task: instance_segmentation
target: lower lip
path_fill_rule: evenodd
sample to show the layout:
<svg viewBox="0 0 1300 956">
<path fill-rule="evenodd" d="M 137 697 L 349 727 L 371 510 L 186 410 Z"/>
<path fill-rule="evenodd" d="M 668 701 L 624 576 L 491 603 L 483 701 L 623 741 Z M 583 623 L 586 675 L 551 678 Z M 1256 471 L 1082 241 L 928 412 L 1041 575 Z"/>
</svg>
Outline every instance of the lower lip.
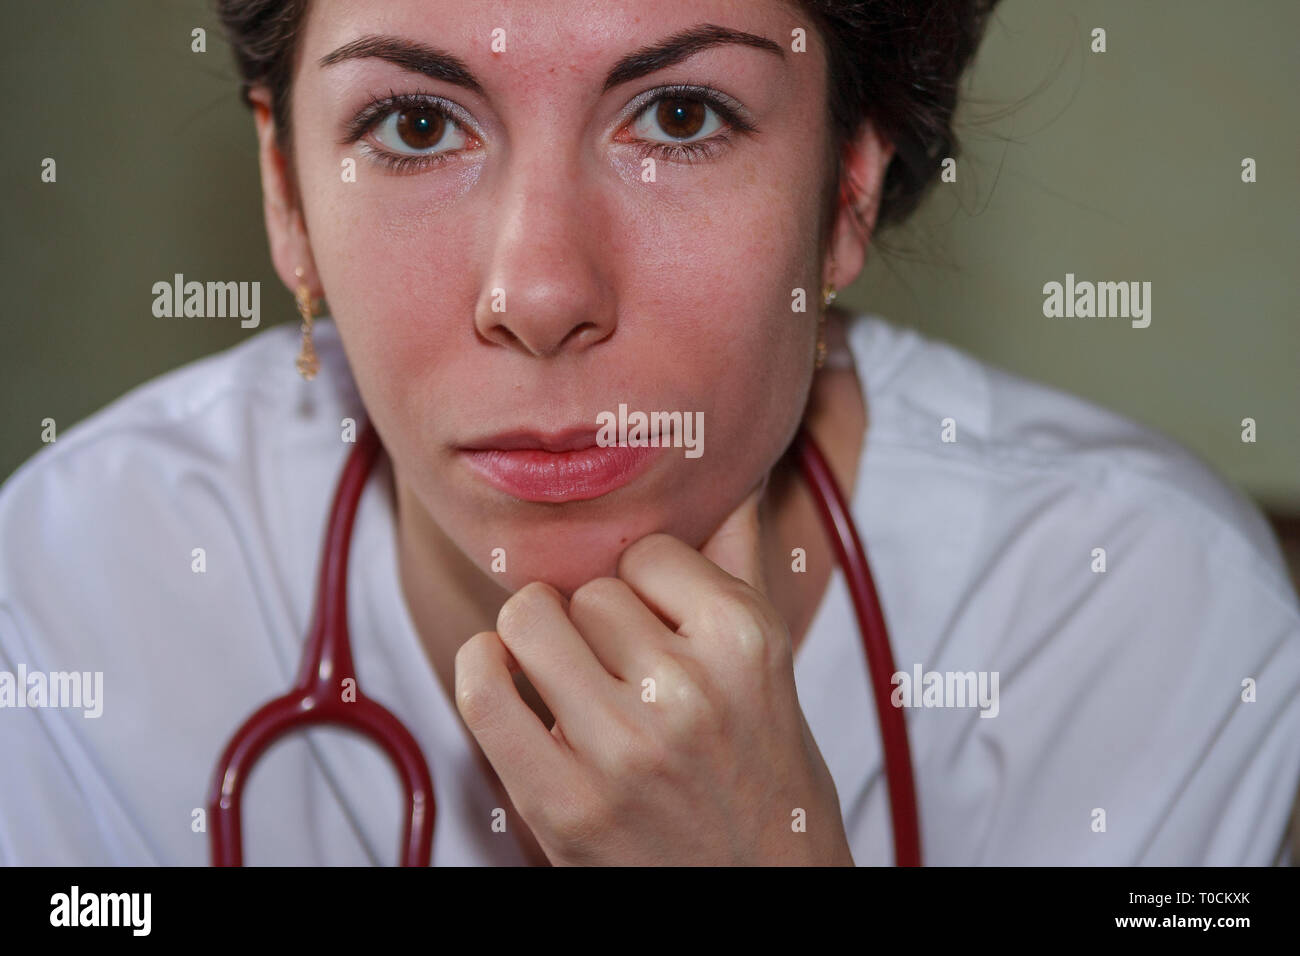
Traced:
<svg viewBox="0 0 1300 956">
<path fill-rule="evenodd" d="M 661 449 L 656 447 L 595 446 L 583 449 L 551 453 L 542 449 L 490 450 L 467 449 L 462 452 L 469 467 L 496 488 L 519 499 L 535 502 L 569 502 L 598 498 L 632 481 Z"/>
</svg>

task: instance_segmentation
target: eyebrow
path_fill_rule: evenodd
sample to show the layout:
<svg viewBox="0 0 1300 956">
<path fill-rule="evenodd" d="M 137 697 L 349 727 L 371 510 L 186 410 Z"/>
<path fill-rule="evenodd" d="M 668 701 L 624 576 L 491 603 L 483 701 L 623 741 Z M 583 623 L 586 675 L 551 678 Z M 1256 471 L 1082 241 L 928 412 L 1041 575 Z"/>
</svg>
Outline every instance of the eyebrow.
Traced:
<svg viewBox="0 0 1300 956">
<path fill-rule="evenodd" d="M 604 82 L 602 92 L 673 65 L 703 50 L 721 45 L 738 44 L 773 53 L 784 60 L 782 47 L 767 38 L 706 23 L 682 30 L 658 42 L 634 51 L 621 58 L 609 72 Z M 426 44 L 393 36 L 367 35 L 347 43 L 320 59 L 319 66 L 324 67 L 350 59 L 377 58 L 393 63 L 401 68 L 483 94 L 482 87 L 463 61 L 454 55 Z"/>
</svg>

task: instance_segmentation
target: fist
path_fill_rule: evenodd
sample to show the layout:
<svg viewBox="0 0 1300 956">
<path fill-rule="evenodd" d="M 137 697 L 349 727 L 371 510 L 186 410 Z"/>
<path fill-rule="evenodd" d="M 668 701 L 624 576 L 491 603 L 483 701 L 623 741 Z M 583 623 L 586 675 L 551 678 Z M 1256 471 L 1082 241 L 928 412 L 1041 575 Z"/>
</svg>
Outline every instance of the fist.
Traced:
<svg viewBox="0 0 1300 956">
<path fill-rule="evenodd" d="M 460 713 L 544 852 L 553 864 L 670 865 L 852 864 L 835 787 L 797 701 L 790 631 L 765 594 L 759 543 L 759 490 L 750 493 L 699 551 L 666 534 L 651 534 L 630 545 L 620 557 L 616 577 L 598 578 L 579 587 L 568 601 L 551 586 L 536 581 L 520 589 L 503 604 L 495 631 L 478 633 L 461 647 L 456 658 L 456 700 Z M 521 670 L 556 720 L 549 730 L 518 693 L 512 674 Z"/>
</svg>

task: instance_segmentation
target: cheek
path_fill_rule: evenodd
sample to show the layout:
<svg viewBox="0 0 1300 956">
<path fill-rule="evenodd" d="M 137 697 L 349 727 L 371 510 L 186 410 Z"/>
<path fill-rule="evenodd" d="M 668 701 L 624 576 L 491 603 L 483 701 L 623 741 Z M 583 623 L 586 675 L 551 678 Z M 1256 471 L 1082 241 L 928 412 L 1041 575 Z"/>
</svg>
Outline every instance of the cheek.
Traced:
<svg viewBox="0 0 1300 956">
<path fill-rule="evenodd" d="M 718 451 L 752 468 L 790 438 L 801 416 L 811 379 L 821 294 L 815 240 L 819 217 L 815 202 L 804 202 L 801 197 L 816 194 L 816 183 L 791 184 L 799 169 L 791 168 L 789 177 L 759 176 L 751 163 L 739 173 L 719 173 L 679 193 L 630 204 L 625 213 L 637 246 L 629 255 L 637 264 L 624 286 L 635 301 L 629 313 L 654 331 L 641 345 L 686 367 L 706 406 Z"/>
<path fill-rule="evenodd" d="M 332 182 L 325 177 L 309 192 L 308 219 L 312 250 L 332 314 L 337 323 L 355 379 L 368 410 L 387 436 L 419 438 L 419 417 L 429 408 L 451 418 L 473 414 L 473 395 L 481 393 L 483 378 L 474 383 L 466 357 L 474 354 L 473 318 L 482 258 L 462 226 L 469 216 L 454 208 L 456 198 L 472 185 L 473 168 L 439 179 L 417 176 L 396 177 L 358 159 L 356 183 Z"/>
</svg>

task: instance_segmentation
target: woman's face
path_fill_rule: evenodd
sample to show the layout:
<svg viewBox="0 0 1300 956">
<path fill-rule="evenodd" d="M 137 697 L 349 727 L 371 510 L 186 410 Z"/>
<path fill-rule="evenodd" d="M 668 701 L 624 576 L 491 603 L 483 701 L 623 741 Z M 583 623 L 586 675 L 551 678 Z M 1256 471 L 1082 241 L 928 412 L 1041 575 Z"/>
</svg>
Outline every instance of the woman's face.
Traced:
<svg viewBox="0 0 1300 956">
<path fill-rule="evenodd" d="M 811 382 L 821 281 L 818 241 L 825 160 L 825 60 L 811 22 L 780 2 L 557 0 L 486 4 L 449 0 L 386 0 L 381 4 L 312 0 L 301 37 L 291 102 L 293 154 L 309 263 L 339 328 L 360 393 L 403 483 L 455 547 L 489 573 L 495 549 L 504 549 L 503 588 L 542 579 L 566 592 L 614 569 L 622 548 L 645 534 L 663 530 L 697 546 L 769 471 L 797 429 Z M 617 414 L 621 404 L 630 412 L 677 412 L 703 423 L 702 455 L 688 458 L 685 447 L 659 449 L 639 463 L 570 455 L 567 467 L 545 449 L 503 455 L 466 450 L 517 445 L 498 436 L 532 433 L 532 445 L 579 428 L 594 433 L 604 411 Z M 644 53 L 677 35 L 711 25 L 767 41 L 696 43 L 686 55 L 657 58 Z M 807 53 L 791 50 L 795 28 L 806 32 Z M 794 311 L 795 289 L 806 290 L 806 312 Z M 698 90 L 655 94 L 676 84 Z"/>
</svg>

